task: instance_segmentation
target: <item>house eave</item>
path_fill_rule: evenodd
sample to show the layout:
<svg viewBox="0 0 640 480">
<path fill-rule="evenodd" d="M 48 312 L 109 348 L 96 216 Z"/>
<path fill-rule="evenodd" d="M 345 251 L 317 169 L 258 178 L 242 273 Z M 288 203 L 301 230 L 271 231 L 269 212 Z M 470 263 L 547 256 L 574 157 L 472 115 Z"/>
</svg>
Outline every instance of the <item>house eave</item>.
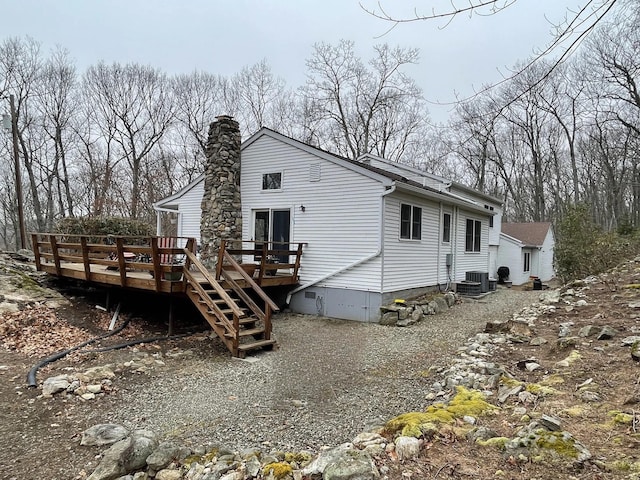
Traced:
<svg viewBox="0 0 640 480">
<path fill-rule="evenodd" d="M 403 191 L 424 197 L 438 202 L 442 202 L 457 206 L 474 212 L 479 213 L 486 217 L 490 217 L 496 214 L 484 208 L 484 205 L 463 198 L 445 191 L 440 191 L 426 187 L 422 187 L 400 182 L 395 183 L 397 189 Z"/>
</svg>

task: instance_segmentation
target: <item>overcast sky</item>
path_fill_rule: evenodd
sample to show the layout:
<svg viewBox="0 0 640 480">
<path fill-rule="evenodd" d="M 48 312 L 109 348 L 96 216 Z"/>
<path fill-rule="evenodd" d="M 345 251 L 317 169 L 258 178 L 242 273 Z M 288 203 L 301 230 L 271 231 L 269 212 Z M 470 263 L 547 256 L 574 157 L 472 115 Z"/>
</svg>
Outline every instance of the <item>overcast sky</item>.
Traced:
<svg viewBox="0 0 640 480">
<path fill-rule="evenodd" d="M 106 62 L 136 62 L 157 67 L 170 74 L 202 70 L 217 74 L 232 75 L 243 67 L 266 59 L 275 74 L 283 78 L 289 87 L 297 87 L 305 81 L 305 59 L 310 56 L 313 44 L 319 42 L 337 43 L 341 39 L 353 40 L 361 57 L 369 58 L 373 45 L 381 43 L 420 48 L 420 63 L 407 71 L 421 86 L 427 99 L 433 102 L 452 102 L 457 94 L 467 96 L 483 84 L 497 81 L 515 63 L 531 56 L 535 49 L 543 48 L 551 39 L 552 22 L 561 22 L 568 9 L 574 10 L 586 0 L 521 0 L 497 15 L 484 17 L 461 15 L 446 27 L 443 21 L 414 22 L 400 25 L 380 38 L 390 25 L 365 13 L 355 0 L 6 0 L 0 0 L 0 38 L 29 35 L 41 43 L 46 51 L 58 44 L 69 50 L 81 72 L 88 66 L 102 60 Z M 414 7 L 424 6 L 425 12 L 450 8 L 452 0 L 379 0 L 389 12 L 411 17 Z M 430 109 L 434 120 L 444 121 L 449 108 L 432 105 Z M 377 8 L 377 0 L 360 0 L 368 8 Z M 468 4 L 468 0 L 453 0 L 454 4 L 461 7 Z"/>
</svg>

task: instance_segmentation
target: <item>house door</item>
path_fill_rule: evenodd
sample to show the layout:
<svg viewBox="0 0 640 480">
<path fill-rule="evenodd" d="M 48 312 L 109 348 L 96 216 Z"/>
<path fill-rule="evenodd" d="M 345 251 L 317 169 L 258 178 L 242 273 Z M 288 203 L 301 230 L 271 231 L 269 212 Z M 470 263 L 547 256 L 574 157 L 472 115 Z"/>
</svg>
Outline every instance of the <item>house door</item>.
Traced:
<svg viewBox="0 0 640 480">
<path fill-rule="evenodd" d="M 256 249 L 262 249 L 264 244 L 271 242 L 275 245 L 269 245 L 270 248 L 276 250 L 289 250 L 290 234 L 290 209 L 284 210 L 259 210 L 254 212 L 254 237 L 256 244 Z M 288 263 L 289 259 L 287 255 L 282 255 L 277 258 L 282 263 Z"/>
</svg>

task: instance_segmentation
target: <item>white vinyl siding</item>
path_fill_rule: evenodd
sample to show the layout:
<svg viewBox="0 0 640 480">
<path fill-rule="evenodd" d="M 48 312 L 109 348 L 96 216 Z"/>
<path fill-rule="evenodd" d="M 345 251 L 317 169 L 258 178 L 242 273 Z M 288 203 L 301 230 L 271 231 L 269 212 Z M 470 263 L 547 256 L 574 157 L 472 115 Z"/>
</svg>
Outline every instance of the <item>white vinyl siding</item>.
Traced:
<svg viewBox="0 0 640 480">
<path fill-rule="evenodd" d="M 252 212 L 261 209 L 291 209 L 291 243 L 308 242 L 303 251 L 300 273 L 301 285 L 331 275 L 317 286 L 365 290 L 381 292 L 380 274 L 381 270 L 380 255 L 374 256 L 379 250 L 380 236 L 381 196 L 385 191 L 382 183 L 266 135 L 257 139 L 242 150 L 242 170 L 241 183 L 243 218 L 243 239 L 250 239 L 252 228 Z M 266 192 L 262 191 L 262 174 L 275 169 L 282 172 L 282 190 Z M 371 256 L 375 257 L 350 269 L 346 268 Z M 310 169 L 321 173 L 321 175 L 310 175 Z M 332 275 L 343 269 L 341 273 Z"/>
<path fill-rule="evenodd" d="M 384 269 L 383 276 L 385 292 L 436 285 L 438 281 L 438 256 L 440 244 L 440 210 L 438 204 L 406 194 L 395 193 L 385 198 L 385 213 L 383 221 L 384 229 Z M 422 208 L 422 226 L 421 239 L 417 241 L 407 241 L 399 238 L 399 229 L 402 204 L 408 204 Z M 443 257 L 440 263 L 444 263 Z"/>
<path fill-rule="evenodd" d="M 204 193 L 204 181 L 200 181 L 177 200 L 179 217 L 178 218 L 178 236 L 187 237 L 195 237 L 198 244 L 200 244 L 200 229 L 201 207 L 202 198 Z"/>
<path fill-rule="evenodd" d="M 465 280 L 465 273 L 468 271 L 477 271 L 488 272 L 489 267 L 488 252 L 488 217 L 458 209 L 457 212 L 457 220 L 455 223 L 457 232 L 456 239 L 456 253 L 455 276 L 453 280 L 457 282 Z M 476 220 L 481 223 L 480 236 L 480 251 L 469 252 L 465 251 L 466 243 L 466 232 L 467 220 L 474 220 L 474 229 Z"/>
</svg>

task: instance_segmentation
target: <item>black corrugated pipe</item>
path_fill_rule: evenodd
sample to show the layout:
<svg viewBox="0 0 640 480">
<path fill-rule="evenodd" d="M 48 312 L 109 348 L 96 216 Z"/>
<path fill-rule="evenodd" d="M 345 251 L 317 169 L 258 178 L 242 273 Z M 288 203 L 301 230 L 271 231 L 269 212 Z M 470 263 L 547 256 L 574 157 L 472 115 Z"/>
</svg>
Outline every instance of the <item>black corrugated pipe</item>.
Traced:
<svg viewBox="0 0 640 480">
<path fill-rule="evenodd" d="M 81 351 L 80 353 L 97 353 L 124 348 L 138 344 L 156 342 L 154 341 L 171 340 L 181 338 L 191 335 L 193 333 L 185 333 L 169 336 L 163 336 L 149 337 L 141 339 L 129 341 L 123 343 L 95 349 Z"/>
<path fill-rule="evenodd" d="M 41 360 L 30 369 L 27 376 L 27 383 L 29 387 L 37 387 L 36 372 L 42 367 L 52 362 L 59 360 L 69 354 L 97 341 L 114 335 L 122 331 L 129 323 L 130 319 L 127 319 L 121 326 L 114 330 L 93 338 L 71 348 L 54 354 Z"/>
</svg>

